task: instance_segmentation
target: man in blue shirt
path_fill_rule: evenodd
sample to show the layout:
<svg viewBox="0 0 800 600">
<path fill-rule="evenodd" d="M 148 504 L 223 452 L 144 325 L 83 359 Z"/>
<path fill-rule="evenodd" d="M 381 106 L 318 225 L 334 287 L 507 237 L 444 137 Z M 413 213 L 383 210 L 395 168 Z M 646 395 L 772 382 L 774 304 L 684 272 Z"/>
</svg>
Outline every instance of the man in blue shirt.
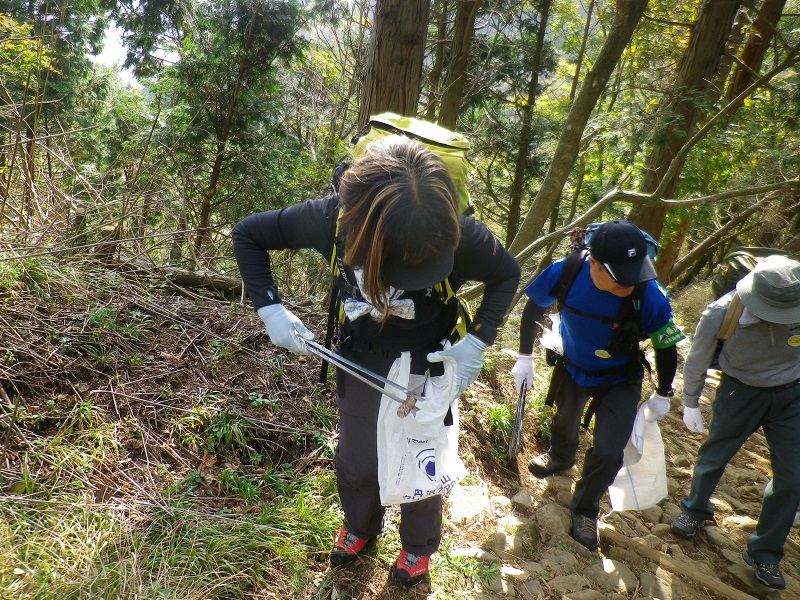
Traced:
<svg viewBox="0 0 800 600">
<path fill-rule="evenodd" d="M 685 337 L 673 322 L 672 310 L 665 291 L 658 283 L 651 259 L 647 255 L 647 242 L 641 231 L 631 223 L 619 220 L 601 224 L 588 241 L 589 251 L 580 257 L 579 270 L 564 296 L 561 277 L 571 257 L 557 261 L 546 269 L 528 285 L 525 291 L 529 299 L 523 311 L 520 333 L 519 359 L 512 370 L 519 390 L 524 382 L 530 387 L 533 377 L 532 349 L 546 311 L 558 299 L 560 348 L 548 350 L 548 362 L 554 366 L 547 401 L 556 407 L 551 428 L 551 445 L 548 451 L 529 462 L 529 472 L 538 477 L 545 477 L 572 467 L 575 463 L 582 417 L 588 400 L 592 398 L 584 423 L 586 427 L 594 415 L 593 447 L 586 452 L 581 478 L 576 484 L 571 504 L 573 538 L 592 551 L 597 547 L 597 522 L 600 501 L 621 468 L 624 448 L 630 436 L 641 396 L 644 368 L 639 341 L 649 336 L 653 343 L 658 385 L 647 403 L 646 418 L 657 419 L 668 413 L 677 363 L 676 343 Z"/>
</svg>

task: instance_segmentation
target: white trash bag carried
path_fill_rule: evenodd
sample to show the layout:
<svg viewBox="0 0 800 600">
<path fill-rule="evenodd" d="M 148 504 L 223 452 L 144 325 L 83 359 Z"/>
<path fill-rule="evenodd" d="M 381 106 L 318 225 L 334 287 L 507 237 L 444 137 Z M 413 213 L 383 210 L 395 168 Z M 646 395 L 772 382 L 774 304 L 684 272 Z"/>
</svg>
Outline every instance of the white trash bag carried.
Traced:
<svg viewBox="0 0 800 600">
<path fill-rule="evenodd" d="M 419 501 L 434 495 L 446 495 L 466 476 L 467 470 L 458 454 L 458 435 L 459 429 L 458 398 L 453 398 L 451 389 L 452 369 L 445 364 L 445 375 L 431 378 L 426 382 L 423 375 L 410 375 L 410 354 L 404 351 L 392 366 L 388 378 L 408 389 L 415 390 L 425 381 L 425 385 L 420 394 L 425 398 L 416 403 L 417 411 L 400 418 L 397 413 L 397 402 L 386 396 L 382 397 L 378 420 L 378 475 L 381 502 L 384 506 Z M 444 420 L 448 410 L 452 410 L 453 424 L 446 427 Z"/>
<path fill-rule="evenodd" d="M 664 446 L 659 425 L 656 420 L 649 421 L 644 418 L 644 403 L 639 409 L 630 438 L 624 452 L 623 466 L 618 473 L 615 480 L 608 489 L 612 509 L 616 511 L 633 510 L 640 510 L 654 506 L 668 495 Z"/>
<path fill-rule="evenodd" d="M 771 493 L 773 486 L 773 479 L 770 479 L 766 485 L 764 491 L 764 495 Z M 800 505 L 798 505 L 797 511 L 793 523 L 793 527 L 798 525 L 800 522 Z"/>
</svg>

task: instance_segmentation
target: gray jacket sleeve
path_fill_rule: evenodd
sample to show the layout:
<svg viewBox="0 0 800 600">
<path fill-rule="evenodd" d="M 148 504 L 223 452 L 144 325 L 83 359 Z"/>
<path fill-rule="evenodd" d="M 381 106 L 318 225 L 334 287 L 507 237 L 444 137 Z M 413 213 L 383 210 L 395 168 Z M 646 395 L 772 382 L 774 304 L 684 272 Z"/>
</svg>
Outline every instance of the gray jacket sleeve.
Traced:
<svg viewBox="0 0 800 600">
<path fill-rule="evenodd" d="M 718 345 L 717 334 L 724 318 L 727 308 L 731 300 L 732 294 L 728 294 L 707 306 L 701 316 L 692 339 L 690 351 L 686 359 L 683 370 L 683 404 L 687 407 L 697 407 L 699 403 L 699 398 L 702 392 L 706 377 L 706 373 L 712 362 Z"/>
</svg>

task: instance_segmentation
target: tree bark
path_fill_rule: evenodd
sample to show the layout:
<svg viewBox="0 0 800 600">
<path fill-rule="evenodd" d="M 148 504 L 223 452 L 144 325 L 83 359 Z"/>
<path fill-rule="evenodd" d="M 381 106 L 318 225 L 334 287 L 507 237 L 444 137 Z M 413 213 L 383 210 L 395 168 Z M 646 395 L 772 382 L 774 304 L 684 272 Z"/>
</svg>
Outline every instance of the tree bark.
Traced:
<svg viewBox="0 0 800 600">
<path fill-rule="evenodd" d="M 656 139 L 664 139 L 653 147 L 647 161 L 640 191 L 649 194 L 660 188 L 666 173 L 678 153 L 704 114 L 700 106 L 709 93 L 711 83 L 720 64 L 741 0 L 715 0 L 705 2 L 694 25 L 688 47 L 684 54 L 674 86 L 677 92 L 669 104 L 668 116 L 669 122 L 660 127 L 661 131 L 656 131 Z M 650 207 L 634 207 L 628 218 L 658 240 L 661 234 L 666 214 L 666 209 Z M 680 167 L 663 188 L 663 197 L 673 197 L 681 171 Z"/>
<path fill-rule="evenodd" d="M 386 111 L 394 112 L 406 116 L 416 116 L 420 92 L 423 61 L 429 13 L 429 0 L 378 0 L 377 4 L 359 113 L 359 130 L 368 122 L 370 115 Z"/>
<path fill-rule="evenodd" d="M 510 245 L 510 250 L 514 255 L 526 248 L 540 233 L 552 210 L 559 203 L 562 191 L 577 158 L 583 131 L 602 93 L 631 38 L 648 4 L 648 0 L 619 0 L 616 7 L 615 20 L 592 68 L 588 73 L 573 103 L 564 125 L 561 136 L 549 168 L 539 192 L 531 206 L 519 231 Z"/>
<path fill-rule="evenodd" d="M 550 0 L 542 0 L 540 7 L 540 11 L 536 42 L 526 102 L 522 109 L 523 116 L 514 175 L 510 194 L 509 215 L 506 232 L 505 244 L 509 245 L 517 232 L 521 211 L 521 202 L 525 180 L 525 174 L 530 148 L 533 109 L 535 105 L 538 88 L 539 73 L 541 68 L 545 35 L 551 2 Z"/>
<path fill-rule="evenodd" d="M 588 39 L 595 1 L 594 0 L 590 0 L 587 10 L 585 25 L 580 47 L 576 61 L 575 73 L 574 73 L 569 97 L 570 101 L 574 100 L 580 76 L 583 59 Z"/>
<path fill-rule="evenodd" d="M 469 53 L 474 31 L 474 23 L 482 0 L 459 0 L 457 4 L 456 15 L 450 59 L 438 120 L 440 125 L 449 129 L 455 129 L 460 110 L 461 103 L 468 77 Z"/>
<path fill-rule="evenodd" d="M 437 32 L 435 44 L 433 51 L 433 59 L 428 82 L 429 92 L 424 118 L 429 121 L 434 121 L 437 109 L 440 103 L 438 96 L 440 81 L 444 68 L 445 49 L 447 37 L 447 29 L 449 5 L 448 0 L 440 0 L 440 6 L 439 13 L 436 19 L 436 24 Z"/>
<path fill-rule="evenodd" d="M 726 93 L 726 99 L 730 101 L 755 81 L 756 75 L 760 70 L 765 55 L 769 47 L 770 42 L 775 32 L 775 28 L 782 14 L 786 0 L 764 0 L 757 17 L 752 26 L 750 34 L 735 68 Z"/>
<path fill-rule="evenodd" d="M 199 221 L 197 225 L 198 233 L 194 243 L 195 254 L 199 254 L 202 245 L 210 236 L 209 230 L 212 200 L 218 188 L 229 137 L 237 105 L 246 73 L 253 67 L 249 62 L 248 55 L 252 45 L 253 29 L 256 19 L 255 13 L 248 24 L 237 70 L 237 78 L 229 100 L 227 111 L 221 129 L 217 131 L 216 142 L 216 153 L 208 185 L 202 196 Z"/>
</svg>

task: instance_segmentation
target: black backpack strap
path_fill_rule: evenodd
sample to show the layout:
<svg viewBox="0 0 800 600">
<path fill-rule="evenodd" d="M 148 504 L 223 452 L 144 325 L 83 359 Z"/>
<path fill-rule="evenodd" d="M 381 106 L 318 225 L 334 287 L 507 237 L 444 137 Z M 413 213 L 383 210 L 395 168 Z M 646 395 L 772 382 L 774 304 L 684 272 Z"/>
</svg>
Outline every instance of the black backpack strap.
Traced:
<svg viewBox="0 0 800 600">
<path fill-rule="evenodd" d="M 339 321 L 338 317 L 341 305 L 342 297 L 337 279 L 336 272 L 338 270 L 337 261 L 338 248 L 339 244 L 338 227 L 338 218 L 340 213 L 340 209 L 337 205 L 333 226 L 333 236 L 334 238 L 330 263 L 331 274 L 333 279 L 329 291 L 328 313 L 326 327 L 326 333 L 324 344 L 325 348 L 330 349 L 332 348 L 334 338 L 337 337 Z M 319 383 L 323 384 L 327 381 L 328 371 L 328 361 L 323 359 L 321 365 L 319 379 Z M 336 186 L 338 189 L 338 180 L 336 180 Z M 336 173 L 336 169 L 334 169 L 334 176 Z M 338 167 L 345 163 L 341 163 Z"/>
<path fill-rule="evenodd" d="M 550 295 L 556 297 L 559 305 L 559 310 L 563 307 L 567 296 L 578 275 L 589 252 L 588 248 L 577 248 L 568 254 L 564 261 L 561 274 L 557 283 L 550 291 Z"/>
<path fill-rule="evenodd" d="M 630 295 L 626 297 L 617 316 L 614 320 L 613 326 L 617 331 L 621 328 L 635 326 L 638 338 L 630 352 L 630 358 L 624 369 L 627 373 L 629 382 L 639 376 L 643 368 L 651 373 L 651 367 L 639 345 L 639 341 L 645 337 L 641 333 L 641 302 L 648 282 L 640 282 L 634 288 Z M 595 390 L 584 414 L 582 426 L 588 428 L 597 408 L 603 400 L 611 386 L 614 376 L 609 376 L 607 380 L 598 386 Z"/>
<path fill-rule="evenodd" d="M 641 282 L 636 285 L 631 293 L 624 300 L 616 317 L 613 319 L 612 326 L 615 330 L 627 323 L 634 323 L 641 333 L 641 305 L 645 289 L 648 282 Z M 640 341 L 646 338 L 640 334 Z"/>
<path fill-rule="evenodd" d="M 325 339 L 324 344 L 327 349 L 331 349 L 338 330 L 338 318 L 341 302 L 341 298 L 338 285 L 334 282 L 330 285 L 329 294 L 329 300 Z M 322 359 L 319 381 L 320 384 L 324 384 L 327 380 L 328 372 L 328 360 Z"/>
<path fill-rule="evenodd" d="M 330 186 L 333 192 L 334 193 L 338 193 L 341 179 L 346 170 L 350 167 L 350 163 L 344 161 L 337 163 L 332 172 Z"/>
</svg>

